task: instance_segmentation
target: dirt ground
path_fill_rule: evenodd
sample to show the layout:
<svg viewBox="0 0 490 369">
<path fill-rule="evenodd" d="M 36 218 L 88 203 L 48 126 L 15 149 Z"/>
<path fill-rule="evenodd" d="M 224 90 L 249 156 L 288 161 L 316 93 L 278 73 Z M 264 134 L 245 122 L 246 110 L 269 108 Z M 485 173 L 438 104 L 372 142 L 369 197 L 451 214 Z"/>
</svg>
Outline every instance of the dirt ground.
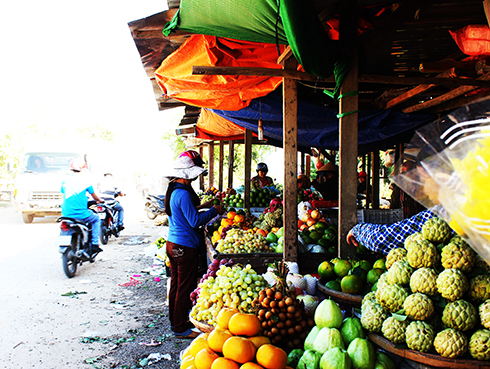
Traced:
<svg viewBox="0 0 490 369">
<path fill-rule="evenodd" d="M 0 259 L 0 275 L 3 285 L 0 295 L 0 368 L 15 369 L 40 368 L 155 368 L 178 369 L 180 352 L 190 344 L 189 339 L 178 339 L 173 336 L 168 322 L 167 281 L 165 274 L 156 274 L 165 271 L 157 258 L 147 255 L 152 243 L 164 234 L 165 227 L 158 225 L 160 217 L 154 221 L 148 219 L 138 198 L 133 205 L 130 199 L 123 199 L 126 214 L 125 229 L 119 238 L 112 237 L 94 263 L 86 263 L 79 267 L 76 277 L 69 279 L 63 273 L 55 237 L 59 234 L 59 227 L 54 218 L 36 218 L 32 224 L 23 224 L 20 214 L 11 206 L 0 206 L 0 233 L 2 237 Z M 30 271 L 31 278 L 19 278 L 19 265 Z M 25 244 L 19 243 L 19 233 L 26 240 Z M 15 242 L 19 248 L 6 248 Z"/>
</svg>

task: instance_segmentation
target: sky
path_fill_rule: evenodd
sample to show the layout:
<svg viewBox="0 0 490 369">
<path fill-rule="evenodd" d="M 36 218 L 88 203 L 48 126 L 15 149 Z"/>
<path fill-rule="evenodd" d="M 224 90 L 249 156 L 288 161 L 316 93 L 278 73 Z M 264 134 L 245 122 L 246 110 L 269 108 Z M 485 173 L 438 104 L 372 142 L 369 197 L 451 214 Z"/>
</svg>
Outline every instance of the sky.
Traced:
<svg viewBox="0 0 490 369">
<path fill-rule="evenodd" d="M 181 116 L 183 110 L 158 111 L 151 83 L 145 72 L 128 26 L 129 22 L 149 16 L 167 9 L 167 2 L 163 0 L 132 1 L 128 0 L 88 0 L 81 2 L 53 0 L 4 1 L 0 17 L 3 30 L 0 36 L 2 51 L 0 61 L 0 90 L 2 94 L 0 112 L 0 135 L 28 125 L 39 124 L 55 126 L 74 125 L 78 127 L 99 126 L 108 128 L 116 134 L 116 140 L 123 146 L 112 157 L 130 165 L 152 170 L 159 165 L 154 162 L 172 154 L 169 148 L 163 147 L 159 138 L 169 129 L 168 116 Z"/>
<path fill-rule="evenodd" d="M 80 127 L 93 126 L 106 127 L 116 134 L 118 143 L 123 147 L 112 154 L 113 159 L 126 166 L 154 173 L 160 172 L 172 162 L 170 148 L 162 146 L 161 138 L 164 133 L 175 128 L 169 121 L 178 122 L 183 113 L 183 108 L 159 112 L 151 83 L 145 72 L 128 26 L 129 22 L 149 16 L 167 9 L 167 0 L 88 0 L 81 2 L 61 0 L 28 0 L 3 2 L 0 13 L 2 28 L 0 43 L 3 49 L 0 61 L 0 90 L 2 94 L 0 110 L 0 134 L 35 124 L 56 126 L 73 125 Z M 283 173 L 274 173 L 280 179 Z"/>
</svg>

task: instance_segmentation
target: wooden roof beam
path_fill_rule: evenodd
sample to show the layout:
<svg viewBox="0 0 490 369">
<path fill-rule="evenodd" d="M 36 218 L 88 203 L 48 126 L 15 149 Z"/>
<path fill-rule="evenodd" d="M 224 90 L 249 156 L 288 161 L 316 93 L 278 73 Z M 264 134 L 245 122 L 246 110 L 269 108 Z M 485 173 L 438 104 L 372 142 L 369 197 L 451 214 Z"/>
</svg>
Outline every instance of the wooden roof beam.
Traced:
<svg viewBox="0 0 490 369">
<path fill-rule="evenodd" d="M 402 112 L 406 113 L 410 113 L 426 109 L 446 102 L 478 88 L 479 87 L 473 86 L 462 86 L 452 90 L 447 93 L 427 101 L 426 102 L 402 109 Z M 490 80 L 490 73 L 486 74 L 476 79 L 486 81 Z"/>
<path fill-rule="evenodd" d="M 236 75 L 261 76 L 280 77 L 306 81 L 331 82 L 335 82 L 333 76 L 327 79 L 321 79 L 316 76 L 293 70 L 262 68 L 234 67 L 195 66 L 193 66 L 192 75 Z M 450 87 L 458 87 L 464 85 L 468 85 L 482 87 L 490 87 L 490 82 L 484 80 L 464 78 L 416 77 L 403 77 L 391 76 L 369 75 L 363 75 L 359 77 L 359 82 L 364 83 L 377 83 L 407 85 L 431 84 L 444 85 Z"/>
<path fill-rule="evenodd" d="M 389 109 L 394 107 L 418 95 L 431 89 L 437 85 L 435 84 L 422 84 L 406 92 L 387 102 L 385 109 Z M 438 75 L 437 74 L 437 78 L 451 78 L 456 77 L 455 69 L 453 68 Z"/>
</svg>

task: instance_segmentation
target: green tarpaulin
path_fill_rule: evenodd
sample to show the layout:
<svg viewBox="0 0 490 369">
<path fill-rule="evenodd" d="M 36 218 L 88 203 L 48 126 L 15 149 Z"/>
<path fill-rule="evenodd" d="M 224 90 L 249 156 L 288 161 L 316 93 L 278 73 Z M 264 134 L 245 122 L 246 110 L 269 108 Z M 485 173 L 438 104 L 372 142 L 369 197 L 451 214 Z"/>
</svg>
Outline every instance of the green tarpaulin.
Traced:
<svg viewBox="0 0 490 369">
<path fill-rule="evenodd" d="M 336 42 L 329 39 L 313 9 L 311 1 L 285 0 L 251 0 L 247 1 L 231 0 L 181 0 L 179 10 L 172 22 L 167 23 L 163 31 L 167 36 L 175 29 L 188 32 L 255 42 L 289 44 L 296 59 L 302 66 L 307 73 L 316 75 L 323 79 L 332 76 L 333 67 L 339 56 L 338 46 Z"/>
</svg>

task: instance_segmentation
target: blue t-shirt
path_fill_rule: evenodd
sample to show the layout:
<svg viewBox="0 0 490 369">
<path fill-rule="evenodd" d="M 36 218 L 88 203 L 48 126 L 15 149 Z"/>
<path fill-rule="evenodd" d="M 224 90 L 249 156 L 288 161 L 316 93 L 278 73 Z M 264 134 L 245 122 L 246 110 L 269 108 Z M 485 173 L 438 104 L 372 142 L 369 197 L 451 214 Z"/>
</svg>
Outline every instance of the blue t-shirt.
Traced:
<svg viewBox="0 0 490 369">
<path fill-rule="evenodd" d="M 192 200 L 191 195 L 184 185 L 178 183 L 171 195 L 170 203 L 171 213 L 169 217 L 169 226 L 168 241 L 187 247 L 199 248 L 202 238 L 201 232 L 197 229 L 201 226 L 204 225 L 219 214 L 214 207 L 205 212 L 198 212 Z"/>
<path fill-rule="evenodd" d="M 61 193 L 63 194 L 62 213 L 63 216 L 75 218 L 84 219 L 91 215 L 91 213 L 87 206 L 88 200 L 87 193 L 92 194 L 94 193 L 94 189 L 89 183 L 86 177 L 85 177 L 80 173 L 73 173 L 71 176 L 64 180 L 61 186 Z"/>
</svg>

